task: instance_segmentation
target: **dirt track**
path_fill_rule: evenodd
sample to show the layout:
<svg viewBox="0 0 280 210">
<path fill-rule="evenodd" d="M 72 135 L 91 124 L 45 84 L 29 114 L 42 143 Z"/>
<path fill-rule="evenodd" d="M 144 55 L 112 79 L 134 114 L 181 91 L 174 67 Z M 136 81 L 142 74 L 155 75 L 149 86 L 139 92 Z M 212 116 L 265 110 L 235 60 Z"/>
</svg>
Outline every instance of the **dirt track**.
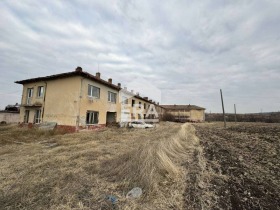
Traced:
<svg viewBox="0 0 280 210">
<path fill-rule="evenodd" d="M 274 124 L 248 123 L 236 124 L 229 124 L 228 128 L 224 129 L 221 123 L 211 123 L 195 125 L 197 131 L 196 133 L 199 138 L 204 149 L 205 156 L 207 160 L 208 170 L 213 169 L 215 173 L 227 176 L 227 178 L 219 178 L 219 176 L 214 177 L 211 182 L 211 189 L 216 198 L 215 209 L 280 209 L 280 124 Z"/>
</svg>

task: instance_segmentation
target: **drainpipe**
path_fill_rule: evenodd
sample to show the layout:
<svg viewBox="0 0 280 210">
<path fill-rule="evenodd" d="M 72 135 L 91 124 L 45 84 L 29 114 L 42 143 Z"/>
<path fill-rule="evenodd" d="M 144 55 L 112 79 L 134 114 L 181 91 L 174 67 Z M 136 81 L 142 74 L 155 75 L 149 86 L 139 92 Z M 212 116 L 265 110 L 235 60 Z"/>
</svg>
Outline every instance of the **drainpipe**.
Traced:
<svg viewBox="0 0 280 210">
<path fill-rule="evenodd" d="M 80 131 L 79 130 L 80 118 L 80 108 L 81 104 L 82 92 L 82 87 L 84 78 L 81 79 L 80 93 L 78 101 L 78 110 L 76 122 L 76 132 Z"/>
<path fill-rule="evenodd" d="M 47 83 L 48 82 L 44 81 L 45 85 L 45 89 L 43 102 L 42 115 L 42 123 L 43 121 L 44 117 L 43 119 L 45 107 L 45 103 L 47 88 Z"/>
</svg>

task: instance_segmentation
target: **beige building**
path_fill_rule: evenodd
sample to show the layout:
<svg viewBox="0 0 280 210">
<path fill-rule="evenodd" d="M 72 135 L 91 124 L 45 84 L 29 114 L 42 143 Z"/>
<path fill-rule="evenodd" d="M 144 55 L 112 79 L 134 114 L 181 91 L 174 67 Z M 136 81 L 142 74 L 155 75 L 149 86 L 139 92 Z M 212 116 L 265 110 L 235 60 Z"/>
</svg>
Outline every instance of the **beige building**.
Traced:
<svg viewBox="0 0 280 210">
<path fill-rule="evenodd" d="M 183 122 L 190 121 L 197 122 L 201 122 L 205 121 L 205 108 L 194 105 L 160 105 L 164 108 L 165 108 L 166 113 L 168 113 L 172 115 L 175 119 L 177 121 Z"/>
<path fill-rule="evenodd" d="M 121 88 L 121 84 L 116 85 L 112 83 L 112 79 L 102 80 L 98 72 L 95 76 L 83 71 L 81 67 L 77 67 L 76 71 L 43 77 L 34 78 L 15 82 L 23 85 L 23 89 L 20 112 L 20 122 L 25 123 L 39 124 L 43 122 L 55 122 L 60 126 L 69 127 L 70 129 L 77 130 L 80 128 L 89 128 L 99 126 L 103 126 L 109 123 L 120 122 L 127 120 L 134 120 L 145 119 L 150 107 L 155 107 L 156 110 L 162 110 L 164 109 L 154 102 L 142 97 L 138 94 L 134 94 L 126 90 Z M 124 109 L 123 104 L 131 104 L 130 108 Z M 131 112 L 136 109 L 138 114 Z M 138 104 L 138 107 L 134 107 L 133 104 Z"/>
</svg>

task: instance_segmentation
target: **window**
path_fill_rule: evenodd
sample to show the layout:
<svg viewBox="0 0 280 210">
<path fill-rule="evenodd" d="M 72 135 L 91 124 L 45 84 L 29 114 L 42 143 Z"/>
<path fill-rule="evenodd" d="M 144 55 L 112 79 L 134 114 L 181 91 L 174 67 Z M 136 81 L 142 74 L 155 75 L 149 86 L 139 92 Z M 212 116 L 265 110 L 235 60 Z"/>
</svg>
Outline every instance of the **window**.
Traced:
<svg viewBox="0 0 280 210">
<path fill-rule="evenodd" d="M 132 99 L 132 106 L 133 108 L 135 104 L 135 100 Z"/>
<path fill-rule="evenodd" d="M 33 88 L 27 88 L 27 104 L 31 104 L 31 99 L 33 95 Z"/>
<path fill-rule="evenodd" d="M 96 86 L 88 85 L 88 96 L 96 98 L 100 98 L 100 88 L 94 87 Z"/>
<path fill-rule="evenodd" d="M 131 113 L 131 119 L 135 119 L 135 114 L 133 113 Z"/>
<path fill-rule="evenodd" d="M 37 95 L 39 97 L 43 97 L 44 93 L 44 87 L 43 86 L 39 86 L 38 88 Z"/>
<path fill-rule="evenodd" d="M 144 103 L 144 109 L 146 109 L 146 103 Z"/>
<path fill-rule="evenodd" d="M 142 119 L 142 118 L 141 114 L 138 114 L 138 119 Z"/>
<path fill-rule="evenodd" d="M 35 121 L 34 119 L 35 123 L 36 124 L 37 124 L 41 122 L 41 110 L 39 109 L 40 110 L 36 110 L 35 115 Z"/>
<path fill-rule="evenodd" d="M 128 98 L 124 96 L 122 96 L 122 104 L 128 104 Z"/>
<path fill-rule="evenodd" d="M 116 93 L 115 93 L 108 91 L 108 101 L 111 102 L 116 103 Z"/>
<path fill-rule="evenodd" d="M 98 122 L 98 118 L 99 112 L 91 111 L 87 111 L 86 118 L 86 124 L 97 124 Z"/>
<path fill-rule="evenodd" d="M 141 102 L 139 102 L 139 108 L 141 108 Z"/>
<path fill-rule="evenodd" d="M 29 121 L 29 110 L 25 110 L 24 121 L 24 123 L 28 123 Z"/>
</svg>

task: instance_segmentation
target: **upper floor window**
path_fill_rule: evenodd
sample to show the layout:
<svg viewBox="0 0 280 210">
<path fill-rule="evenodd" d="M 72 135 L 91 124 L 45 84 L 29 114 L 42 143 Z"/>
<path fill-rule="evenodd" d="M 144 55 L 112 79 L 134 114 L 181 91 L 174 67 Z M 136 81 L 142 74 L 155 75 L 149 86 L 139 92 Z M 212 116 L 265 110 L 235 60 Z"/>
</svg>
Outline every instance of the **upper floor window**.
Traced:
<svg viewBox="0 0 280 210">
<path fill-rule="evenodd" d="M 144 103 L 144 109 L 146 109 L 146 103 Z"/>
<path fill-rule="evenodd" d="M 33 94 L 33 88 L 27 88 L 27 98 L 32 98 Z"/>
<path fill-rule="evenodd" d="M 43 86 L 39 86 L 38 89 L 37 93 L 37 97 L 43 97 L 44 93 L 44 87 Z"/>
<path fill-rule="evenodd" d="M 139 108 L 141 108 L 141 102 L 139 102 Z"/>
<path fill-rule="evenodd" d="M 132 106 L 133 108 L 135 104 L 135 100 L 132 99 Z"/>
<path fill-rule="evenodd" d="M 27 98 L 26 102 L 27 104 L 31 104 L 33 95 L 33 88 L 27 88 Z"/>
<path fill-rule="evenodd" d="M 116 93 L 115 93 L 108 91 L 108 101 L 111 102 L 116 103 Z"/>
<path fill-rule="evenodd" d="M 96 86 L 88 85 L 88 96 L 96 98 L 100 98 L 100 88 L 94 87 Z"/>
<path fill-rule="evenodd" d="M 122 104 L 128 104 L 128 98 L 124 96 L 122 96 Z"/>
</svg>

